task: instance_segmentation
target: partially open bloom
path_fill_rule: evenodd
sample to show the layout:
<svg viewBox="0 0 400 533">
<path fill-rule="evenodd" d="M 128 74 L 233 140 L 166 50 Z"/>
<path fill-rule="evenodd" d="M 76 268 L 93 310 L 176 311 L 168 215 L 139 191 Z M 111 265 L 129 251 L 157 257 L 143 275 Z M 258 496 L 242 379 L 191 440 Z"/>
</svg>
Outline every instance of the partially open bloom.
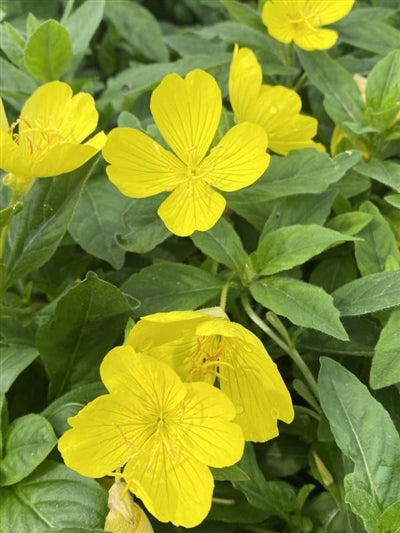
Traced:
<svg viewBox="0 0 400 533">
<path fill-rule="evenodd" d="M 9 126 L 0 98 L 0 168 L 9 173 L 5 178 L 5 183 L 18 193 L 23 194 L 29 189 L 35 178 L 50 177 L 69 172 L 81 166 L 101 149 L 106 139 L 105 133 L 100 132 L 82 145 L 81 143 L 97 127 L 98 115 L 93 97 L 86 93 L 78 93 L 73 96 L 71 87 L 64 82 L 53 81 L 38 88 L 26 101 L 17 120 Z"/>
<path fill-rule="evenodd" d="M 129 493 L 126 485 L 122 479 L 116 478 L 109 491 L 108 506 L 110 510 L 105 521 L 104 529 L 116 533 L 154 533 L 153 529 L 147 517 L 141 508 L 134 502 L 131 494 Z"/>
<path fill-rule="evenodd" d="M 294 416 L 291 398 L 275 364 L 271 359 L 260 340 L 251 332 L 239 324 L 230 322 L 224 314 L 209 313 L 204 311 L 178 311 L 154 314 L 143 317 L 132 329 L 126 340 L 137 352 L 152 355 L 172 366 L 183 380 L 190 382 L 203 381 L 213 384 L 218 379 L 220 388 L 232 400 L 237 412 L 236 422 L 242 427 L 245 440 L 258 441 L 265 441 L 278 435 L 277 422 L 278 418 L 290 424 Z"/>
<path fill-rule="evenodd" d="M 229 79 L 229 92 L 231 104 L 237 121 L 241 123 L 246 121 L 255 123 L 263 127 L 268 136 L 269 149 L 282 155 L 286 155 L 290 150 L 307 147 L 313 147 L 324 151 L 323 145 L 313 142 L 312 137 L 316 134 L 318 125 L 317 119 L 299 114 L 302 104 L 299 95 L 294 91 L 283 86 L 271 86 L 262 84 L 263 73 L 255 55 L 249 48 L 240 48 L 235 44 Z"/>
<path fill-rule="evenodd" d="M 214 78 L 204 71 L 196 69 L 183 78 L 176 74 L 168 74 L 152 94 L 150 107 L 155 122 L 163 137 L 174 153 L 166 149 L 141 131 L 129 128 L 117 128 L 111 131 L 103 151 L 104 158 L 111 164 L 107 169 L 108 176 L 124 195 L 136 198 L 148 197 L 166 191 L 172 191 L 159 207 L 158 213 L 168 229 L 177 235 L 184 236 L 190 235 L 196 230 L 205 231 L 213 227 L 223 213 L 226 203 L 224 197 L 215 191 L 214 187 L 223 191 L 234 191 L 250 185 L 260 177 L 269 164 L 269 155 L 265 153 L 267 146 L 267 136 L 261 127 L 246 123 L 235 126 L 229 130 L 215 147 L 207 154 L 219 124 L 222 108 L 221 92 Z"/>
<path fill-rule="evenodd" d="M 262 10 L 262 19 L 270 35 L 277 40 L 284 43 L 294 42 L 299 47 L 308 51 L 328 49 L 334 45 L 338 36 L 337 31 L 320 27 L 335 22 L 346 16 L 353 7 L 354 0 L 267 0 Z"/>
<path fill-rule="evenodd" d="M 219 390 L 206 383 L 183 383 L 176 373 L 164 363 L 153 358 L 137 354 L 131 346 L 126 345 L 112 349 L 102 362 L 100 370 L 102 380 L 109 391 L 88 404 L 75 416 L 67 420 L 73 428 L 66 431 L 59 441 L 59 449 L 67 466 L 86 476 L 95 478 L 107 475 L 120 475 L 125 481 L 130 491 L 137 495 L 152 514 L 160 521 L 170 521 L 177 525 L 193 527 L 202 521 L 210 510 L 214 481 L 208 465 L 217 468 L 232 465 L 240 459 L 244 449 L 244 440 L 240 426 L 232 422 L 236 413 L 231 401 Z M 114 471 L 123 469 L 120 474 Z"/>
</svg>

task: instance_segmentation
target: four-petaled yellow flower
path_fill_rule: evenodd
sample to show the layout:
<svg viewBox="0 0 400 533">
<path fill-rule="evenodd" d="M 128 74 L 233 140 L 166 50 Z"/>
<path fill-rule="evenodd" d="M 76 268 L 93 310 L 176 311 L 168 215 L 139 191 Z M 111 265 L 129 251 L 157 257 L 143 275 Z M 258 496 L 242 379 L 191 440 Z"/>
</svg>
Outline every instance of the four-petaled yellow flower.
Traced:
<svg viewBox="0 0 400 533">
<path fill-rule="evenodd" d="M 17 120 L 9 126 L 1 99 L 0 100 L 0 167 L 9 173 L 3 181 L 19 194 L 27 193 L 35 178 L 50 177 L 69 172 L 81 166 L 98 152 L 104 144 L 106 137 L 104 133 L 100 132 L 85 143 L 80 144 L 97 127 L 98 115 L 93 97 L 86 93 L 79 93 L 73 96 L 69 85 L 59 81 L 53 81 L 38 88 L 26 101 Z"/>
<path fill-rule="evenodd" d="M 183 383 L 176 373 L 164 363 L 153 358 L 137 354 L 131 346 L 126 345 L 113 349 L 107 354 L 100 367 L 101 378 L 109 392 L 86 405 L 76 416 L 68 419 L 72 429 L 66 431 L 59 441 L 59 449 L 67 466 L 86 476 L 95 478 L 107 475 L 116 475 L 116 470 L 122 468 L 121 476 L 125 480 L 130 491 L 137 495 L 152 514 L 160 521 L 170 521 L 177 525 L 193 528 L 205 518 L 210 508 L 214 483 L 209 466 L 218 468 L 232 465 L 242 457 L 244 442 L 241 428 L 232 421 L 236 413 L 231 401 L 219 390 L 206 383 Z"/>
<path fill-rule="evenodd" d="M 307 51 L 328 49 L 334 45 L 338 36 L 337 31 L 320 27 L 335 22 L 346 16 L 353 7 L 354 0 L 267 0 L 262 10 L 262 19 L 270 35 L 277 40 L 284 43 L 294 42 L 299 47 Z"/>
<path fill-rule="evenodd" d="M 296 92 L 283 86 L 271 86 L 262 84 L 263 75 L 261 67 L 254 53 L 248 48 L 240 48 L 235 44 L 229 79 L 229 92 L 231 104 L 237 121 L 242 122 L 246 121 L 256 123 L 263 127 L 268 136 L 269 149 L 281 155 L 286 155 L 290 150 L 307 147 L 313 147 L 324 152 L 324 146 L 311 140 L 317 131 L 318 124 L 317 119 L 299 114 L 302 106 L 301 99 Z"/>
<path fill-rule="evenodd" d="M 207 154 L 219 124 L 222 108 L 221 92 L 214 78 L 204 71 L 196 69 L 183 78 L 176 74 L 168 74 L 152 94 L 150 107 L 155 122 L 163 137 L 174 153 L 166 149 L 141 131 L 129 128 L 117 128 L 111 131 L 103 150 L 104 157 L 111 164 L 107 169 L 108 176 L 124 195 L 136 198 L 148 197 L 166 191 L 172 191 L 159 207 L 158 213 L 168 229 L 176 235 L 187 236 L 197 230 L 205 231 L 213 227 L 223 213 L 226 203 L 224 197 L 215 191 L 213 187 L 225 191 L 234 191 L 250 185 L 260 177 L 269 164 L 269 155 L 265 153 L 268 142 L 266 133 L 257 125 L 245 123 L 232 127 L 214 148 Z"/>
<path fill-rule="evenodd" d="M 218 377 L 220 389 L 232 400 L 237 412 L 236 422 L 242 427 L 245 440 L 258 441 L 265 441 L 278 435 L 277 418 L 290 424 L 294 415 L 291 398 L 275 364 L 271 359 L 260 340 L 256 336 L 239 324 L 230 322 L 220 309 L 220 315 L 213 310 L 210 314 L 204 311 L 175 311 L 145 316 L 134 326 L 126 339 L 126 343 L 134 347 L 134 351 L 149 354 L 169 364 L 183 380 L 190 382 L 203 381 L 213 384 Z"/>
<path fill-rule="evenodd" d="M 116 478 L 109 491 L 108 506 L 110 510 L 105 520 L 104 529 L 116 533 L 155 533 L 147 517 L 143 511 L 133 500 L 132 495 L 128 492 L 128 488 L 122 479 Z"/>
</svg>

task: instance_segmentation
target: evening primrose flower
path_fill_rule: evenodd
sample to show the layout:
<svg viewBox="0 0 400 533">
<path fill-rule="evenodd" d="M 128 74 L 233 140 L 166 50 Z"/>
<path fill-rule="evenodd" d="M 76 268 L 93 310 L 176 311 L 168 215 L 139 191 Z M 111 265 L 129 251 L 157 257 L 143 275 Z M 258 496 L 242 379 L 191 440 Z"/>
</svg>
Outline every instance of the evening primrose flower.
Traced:
<svg viewBox="0 0 400 533">
<path fill-rule="evenodd" d="M 307 51 L 328 49 L 334 45 L 338 36 L 337 31 L 320 27 L 335 22 L 346 16 L 353 6 L 355 0 L 267 0 L 262 10 L 262 20 L 270 35 L 277 40 L 284 43 L 294 42 L 299 47 Z"/>
<path fill-rule="evenodd" d="M 324 152 L 324 148 L 321 144 L 313 142 L 312 137 L 316 135 L 318 124 L 317 119 L 299 114 L 302 106 L 301 99 L 296 92 L 283 86 L 276 86 L 262 85 L 263 73 L 255 55 L 249 48 L 240 48 L 235 44 L 230 71 L 229 82 L 229 92 L 231 104 L 237 121 L 241 123 L 246 121 L 255 123 L 263 127 L 268 136 L 269 149 L 281 155 L 286 155 L 290 150 L 307 147 L 313 147 Z"/>
<path fill-rule="evenodd" d="M 218 379 L 220 388 L 232 401 L 235 406 L 237 414 L 235 421 L 242 427 L 245 440 L 256 441 L 265 441 L 278 435 L 277 418 L 290 424 L 294 415 L 291 398 L 275 364 L 271 359 L 260 340 L 251 332 L 239 324 L 230 322 L 221 309 L 219 313 L 204 311 L 175 311 L 145 316 L 133 327 L 126 339 L 126 343 L 134 347 L 135 351 L 148 354 L 170 365 L 184 381 L 192 382 L 203 381 L 212 384 Z"/>
<path fill-rule="evenodd" d="M 132 496 L 128 491 L 126 484 L 122 479 L 116 478 L 109 491 L 108 506 L 110 510 L 105 521 L 104 529 L 116 533 L 155 533 L 147 517 L 143 511 L 133 500 Z"/>
<path fill-rule="evenodd" d="M 193 527 L 202 521 L 210 509 L 214 482 L 209 466 L 220 468 L 234 464 L 241 458 L 244 446 L 243 434 L 239 426 L 232 422 L 236 414 L 233 404 L 221 391 L 206 383 L 183 383 L 176 373 L 164 363 L 153 358 L 137 354 L 131 346 L 125 345 L 113 349 L 105 356 L 100 368 L 101 378 L 109 392 L 86 405 L 76 416 L 67 419 L 72 428 L 66 431 L 59 441 L 59 449 L 67 466 L 86 476 L 95 478 L 111 475 L 123 477 L 130 491 L 140 498 L 149 511 L 160 521 L 170 521 L 178 526 Z"/>
<path fill-rule="evenodd" d="M 174 73 L 166 76 L 152 94 L 150 107 L 155 122 L 163 137 L 174 153 L 166 149 L 141 131 L 129 128 L 117 128 L 111 131 L 103 150 L 104 157 L 111 165 L 106 168 L 110 180 L 124 195 L 136 198 L 142 198 L 172 191 L 159 207 L 158 213 L 166 226 L 172 233 L 181 236 L 191 235 L 196 230 L 205 231 L 213 227 L 223 213 L 226 203 L 224 197 L 215 191 L 214 187 L 223 191 L 234 191 L 250 185 L 260 177 L 269 164 L 269 155 L 265 153 L 267 146 L 267 136 L 260 126 L 245 123 L 232 127 L 214 148 L 207 154 L 219 124 L 222 108 L 221 92 L 214 78 L 204 71 L 196 69 L 183 78 Z"/>
<path fill-rule="evenodd" d="M 98 152 L 104 144 L 106 137 L 102 131 L 83 144 L 81 144 L 97 126 L 98 116 L 92 96 L 86 93 L 79 93 L 73 96 L 72 90 L 68 84 L 58 81 L 53 81 L 38 88 L 26 101 L 17 120 L 9 126 L 1 99 L 0 100 L 0 168 L 9 173 L 4 179 L 4 183 L 9 186 L 19 195 L 27 192 L 36 178 L 50 177 L 69 172 L 81 166 Z"/>
</svg>

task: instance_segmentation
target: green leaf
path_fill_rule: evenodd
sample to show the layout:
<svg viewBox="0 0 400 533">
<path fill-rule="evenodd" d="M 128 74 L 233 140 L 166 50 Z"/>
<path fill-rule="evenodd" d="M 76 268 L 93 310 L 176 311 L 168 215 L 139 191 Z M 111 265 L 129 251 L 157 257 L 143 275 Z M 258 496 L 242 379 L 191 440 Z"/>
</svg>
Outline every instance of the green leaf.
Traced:
<svg viewBox="0 0 400 533">
<path fill-rule="evenodd" d="M 99 279 L 94 273 L 89 273 L 86 279 L 70 290 L 59 300 L 53 317 L 38 329 L 37 344 L 50 380 L 49 396 L 54 399 L 75 386 L 99 380 L 99 366 L 102 359 L 114 344 L 116 340 L 123 332 L 125 324 L 130 313 L 130 308 L 124 295 L 114 286 Z"/>
<path fill-rule="evenodd" d="M 148 198 L 134 199 L 129 199 L 129 205 L 123 214 L 123 218 L 125 226 L 125 232 L 116 234 L 116 241 L 121 248 L 128 251 L 142 254 L 151 251 L 159 244 L 167 239 L 171 234 L 157 214 L 157 209 L 165 195 L 163 194 Z"/>
<path fill-rule="evenodd" d="M 299 326 L 312 328 L 342 340 L 347 340 L 348 336 L 339 319 L 339 311 L 334 307 L 332 297 L 320 288 L 301 281 L 288 278 L 271 277 L 255 282 L 250 285 L 250 290 L 255 300 L 278 315 L 285 316 L 293 323 Z"/>
<path fill-rule="evenodd" d="M 12 485 L 27 477 L 40 464 L 41 464 L 56 444 L 57 439 L 49 422 L 43 417 L 37 414 L 30 414 L 16 419 L 8 426 L 5 436 L 3 455 L 0 467 L 0 485 L 5 486 Z"/>
<path fill-rule="evenodd" d="M 195 245 L 207 256 L 235 271 L 240 275 L 250 266 L 250 259 L 244 249 L 241 241 L 233 226 L 224 219 L 220 219 L 218 223 L 207 232 L 195 232 L 191 238 Z"/>
<path fill-rule="evenodd" d="M 68 228 L 71 234 L 78 244 L 88 253 L 108 262 L 116 269 L 121 268 L 124 263 L 125 253 L 118 245 L 115 239 L 116 232 L 125 231 L 125 225 L 122 220 L 122 214 L 130 204 L 130 200 L 121 194 L 110 182 L 106 177 L 100 177 L 89 181 L 83 190 L 72 219 Z"/>
<path fill-rule="evenodd" d="M 372 388 L 377 389 L 391 385 L 396 383 L 400 383 L 400 359 L 399 355 L 400 341 L 400 309 L 392 311 L 391 315 L 387 323 L 382 330 L 377 344 L 375 349 L 375 353 L 372 362 L 370 377 L 370 383 Z"/>
<path fill-rule="evenodd" d="M 370 51 L 376 54 L 382 55 L 389 54 L 400 40 L 400 32 L 394 27 L 384 22 L 371 19 L 367 21 L 364 17 L 361 23 L 354 19 L 349 21 L 346 16 L 345 19 L 336 23 L 335 26 L 339 32 L 340 40 L 357 48 Z M 364 11 L 364 9 L 358 9 L 353 12 Z"/>
<path fill-rule="evenodd" d="M 71 39 L 72 45 L 72 49 L 74 56 L 79 56 L 85 53 L 88 49 L 90 41 L 98 27 L 102 19 L 105 5 L 105 0 L 85 0 L 67 19 L 65 24 Z"/>
<path fill-rule="evenodd" d="M 355 242 L 355 255 L 358 267 L 362 275 L 366 275 L 386 271 L 389 259 L 394 260 L 396 264 L 400 267 L 400 254 L 395 236 L 388 222 L 382 215 L 377 207 L 370 202 L 364 202 L 360 207 L 360 211 L 371 215 L 372 219 L 370 223 L 364 229 L 360 231 L 358 235 L 362 240 Z"/>
<path fill-rule="evenodd" d="M 318 381 L 321 405 L 329 421 L 336 443 L 342 451 L 354 464 L 354 472 L 345 477 L 346 500 L 357 515 L 361 518 L 366 529 L 370 533 L 384 532 L 378 526 L 378 521 L 382 512 L 397 500 L 400 493 L 400 438 L 388 413 L 378 401 L 373 398 L 367 388 L 352 374 L 338 363 L 330 359 L 321 358 L 321 368 Z"/>
<path fill-rule="evenodd" d="M 16 202 L 15 204 L 11 206 L 4 209 L 0 210 L 0 227 L 4 227 L 4 226 L 8 225 L 12 217 L 20 211 L 21 211 L 23 207 L 23 203 L 21 202 Z"/>
<path fill-rule="evenodd" d="M 400 92 L 400 50 L 392 50 L 387 56 L 377 63 L 368 76 L 368 80 L 365 94 L 367 106 L 365 113 L 366 120 L 377 127 L 380 131 L 384 131 L 396 116 L 400 108 L 399 96 Z M 389 32 L 394 30 L 397 34 L 397 39 L 400 43 L 400 31 L 395 30 L 389 26 L 385 27 Z M 373 26 L 377 25 L 374 22 Z"/>
<path fill-rule="evenodd" d="M 23 50 L 25 45 L 25 41 L 17 29 L 7 22 L 6 22 L 0 26 L 0 35 L 1 49 L 8 58 L 13 63 L 18 67 L 21 68 L 23 64 Z"/>
<path fill-rule="evenodd" d="M 362 175 L 366 176 L 392 188 L 397 192 L 400 192 L 400 164 L 392 161 L 384 161 L 376 159 L 372 159 L 367 162 L 363 161 L 356 165 L 355 170 Z"/>
<path fill-rule="evenodd" d="M 311 148 L 306 148 L 301 150 L 293 150 L 283 158 L 279 156 L 272 156 L 270 165 L 261 178 L 250 187 L 245 188 L 239 191 L 226 194 L 228 205 L 239 214 L 250 221 L 254 214 L 254 209 L 266 210 L 266 202 L 280 198 L 303 194 L 311 194 L 315 195 L 326 191 L 330 185 L 340 180 L 349 169 L 359 162 L 361 156 L 360 152 L 342 153 L 332 159 L 325 153 L 319 152 Z"/>
<path fill-rule="evenodd" d="M 333 338 L 322 333 L 309 330 L 303 331 L 296 344 L 303 350 L 317 353 L 326 354 L 372 357 L 380 333 L 380 329 L 375 322 L 366 317 L 352 317 L 343 319 L 343 323 L 349 336 L 349 340 L 345 341 Z"/>
<path fill-rule="evenodd" d="M 70 37 L 67 30 L 55 20 L 47 20 L 40 25 L 27 41 L 24 51 L 24 60 L 25 66 L 31 74 L 43 82 L 47 82 L 59 79 L 69 66 L 72 58 L 72 46 Z"/>
<path fill-rule="evenodd" d="M 268 275 L 290 269 L 297 265 L 301 265 L 316 255 L 330 247 L 352 239 L 352 238 L 329 229 L 313 224 L 308 225 L 296 225 L 283 227 L 265 235 L 262 239 L 256 251 L 251 255 L 255 269 L 261 274 Z"/>
<path fill-rule="evenodd" d="M 121 286 L 122 290 L 140 301 L 140 306 L 134 312 L 136 316 L 142 316 L 148 314 L 173 310 L 189 310 L 198 308 L 219 294 L 223 287 L 224 281 L 215 276 L 196 267 L 183 264 L 163 261 L 142 269 L 139 273 L 133 275 Z"/>
<path fill-rule="evenodd" d="M 257 462 L 253 447 L 251 443 L 246 443 L 245 452 L 238 466 L 248 475 L 249 480 L 234 482 L 234 486 L 241 490 L 245 495 L 249 502 L 251 504 L 257 508 L 262 509 L 268 512 L 270 516 L 279 516 L 289 522 L 289 514 L 295 507 L 295 492 L 289 484 L 279 481 L 267 481 L 260 469 Z"/>
<path fill-rule="evenodd" d="M 95 481 L 81 476 L 61 464 L 50 461 L 46 461 L 27 478 L 12 487 L 0 489 L 1 512 L 0 517 L 0 529 L 1 533 L 32 532 L 41 532 L 51 528 L 55 529 L 74 528 L 93 529 L 98 528 L 102 530 L 107 512 L 107 491 Z"/>
<path fill-rule="evenodd" d="M 387 531 L 387 530 L 393 533 L 398 533 L 400 530 L 400 500 L 387 507 L 378 520 L 378 524 L 383 530 Z"/>
<path fill-rule="evenodd" d="M 326 292 L 330 293 L 339 287 L 355 279 L 358 275 L 357 267 L 353 256 L 344 252 L 333 257 L 329 257 L 318 262 L 318 263 L 311 273 L 309 280 L 310 283 L 322 287 Z"/>
<path fill-rule="evenodd" d="M 341 66 L 324 51 L 307 52 L 297 48 L 296 51 L 299 57 L 301 63 L 310 80 L 324 96 L 324 106 L 328 114 L 336 124 L 346 130 L 346 122 L 362 124 L 362 113 L 364 106 L 362 101 L 360 92 L 351 74 Z"/>
<path fill-rule="evenodd" d="M 391 205 L 400 209 L 400 194 L 393 194 L 391 195 L 384 196 L 386 197 L 383 199 Z"/>
<path fill-rule="evenodd" d="M 23 210 L 12 219 L 10 226 L 11 247 L 6 254 L 6 262 L 8 277 L 7 281 L 9 286 L 21 277 L 35 270 L 48 261 L 57 248 L 66 231 L 85 182 L 92 171 L 96 162 L 89 161 L 86 165 L 69 174 L 49 179 L 38 179 L 26 196 Z"/>
<path fill-rule="evenodd" d="M 260 14 L 254 9 L 250 6 L 241 2 L 234 0 L 221 0 L 221 2 L 227 10 L 232 18 L 242 23 L 255 29 L 260 31 L 265 32 L 265 27 L 261 20 Z"/>
<path fill-rule="evenodd" d="M 33 362 L 38 355 L 38 349 L 29 346 L 19 345 L 14 345 L 12 346 L 1 346 L 0 353 L 0 393 L 4 393 L 8 391 L 12 384 L 21 372 Z"/>
<path fill-rule="evenodd" d="M 70 427 L 67 422 L 67 418 L 74 415 L 85 405 L 97 397 L 107 392 L 104 385 L 100 382 L 96 382 L 76 387 L 72 390 L 59 397 L 43 410 L 41 414 L 51 423 L 56 433 L 60 435 L 63 433 Z"/>
<path fill-rule="evenodd" d="M 342 316 L 351 316 L 375 312 L 395 306 L 400 305 L 400 270 L 395 270 L 371 274 L 359 279 L 350 282 L 336 290 L 332 295 L 334 297 L 335 305 L 340 311 Z"/>
<path fill-rule="evenodd" d="M 363 212 L 348 212 L 340 214 L 330 220 L 327 225 L 330 229 L 352 236 L 358 234 L 364 227 L 368 225 L 373 218 L 371 214 Z"/>
<path fill-rule="evenodd" d="M 118 32 L 127 42 L 132 52 L 141 54 L 147 59 L 159 62 L 168 61 L 168 50 L 162 38 L 162 34 L 158 23 L 154 16 L 146 9 L 140 5 L 126 0 L 114 0 L 106 3 L 105 15 L 113 24 Z"/>
<path fill-rule="evenodd" d="M 231 55 L 226 52 L 212 55 L 202 54 L 182 58 L 174 62 L 157 63 L 140 66 L 135 66 L 124 70 L 114 77 L 108 80 L 106 89 L 98 101 L 98 106 L 102 106 L 111 105 L 116 111 L 120 112 L 122 108 L 130 106 L 135 99 L 140 95 L 154 88 L 162 79 L 167 74 L 174 72 L 182 76 L 196 68 L 200 68 L 205 70 L 218 69 L 225 65 L 227 68 L 231 60 Z"/>
<path fill-rule="evenodd" d="M 336 195 L 336 191 L 328 189 L 328 190 L 317 195 L 311 194 L 296 195 L 274 200 L 269 203 L 272 208 L 267 220 L 263 227 L 261 225 L 262 231 L 260 237 L 260 241 L 263 239 L 264 235 L 282 227 L 300 224 L 316 224 L 323 226 L 330 213 L 331 208 Z M 265 209 L 262 215 L 262 223 L 264 222 L 266 214 Z"/>
<path fill-rule="evenodd" d="M 37 83 L 30 76 L 13 65 L 2 57 L 0 57 L 0 95 L 17 109 L 20 109 L 23 101 L 34 92 L 37 87 Z"/>
<path fill-rule="evenodd" d="M 222 468 L 210 468 L 212 473 L 215 480 L 220 481 L 229 481 L 233 482 L 238 481 L 245 481 L 250 479 L 247 473 L 240 468 L 236 465 Z"/>
</svg>

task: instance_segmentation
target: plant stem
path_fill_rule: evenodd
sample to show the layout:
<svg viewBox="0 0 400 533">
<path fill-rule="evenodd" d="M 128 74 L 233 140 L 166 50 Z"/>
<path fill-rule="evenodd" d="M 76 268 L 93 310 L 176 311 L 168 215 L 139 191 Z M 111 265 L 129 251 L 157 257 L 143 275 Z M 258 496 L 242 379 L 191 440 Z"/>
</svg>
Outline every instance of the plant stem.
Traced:
<svg viewBox="0 0 400 533">
<path fill-rule="evenodd" d="M 242 294 L 242 302 L 244 309 L 251 320 L 275 342 L 279 346 L 288 354 L 299 369 L 307 382 L 312 392 L 317 399 L 319 398 L 318 387 L 314 377 L 299 353 L 294 347 L 287 344 L 254 312 L 251 306 L 247 295 Z"/>
<path fill-rule="evenodd" d="M 4 255 L 7 239 L 9 225 L 9 221 L 2 229 L 0 239 L 0 263 L 2 263 L 4 258 Z M 12 195 L 8 204 L 7 208 L 13 208 L 17 201 L 19 194 L 15 191 L 13 191 Z"/>
</svg>

